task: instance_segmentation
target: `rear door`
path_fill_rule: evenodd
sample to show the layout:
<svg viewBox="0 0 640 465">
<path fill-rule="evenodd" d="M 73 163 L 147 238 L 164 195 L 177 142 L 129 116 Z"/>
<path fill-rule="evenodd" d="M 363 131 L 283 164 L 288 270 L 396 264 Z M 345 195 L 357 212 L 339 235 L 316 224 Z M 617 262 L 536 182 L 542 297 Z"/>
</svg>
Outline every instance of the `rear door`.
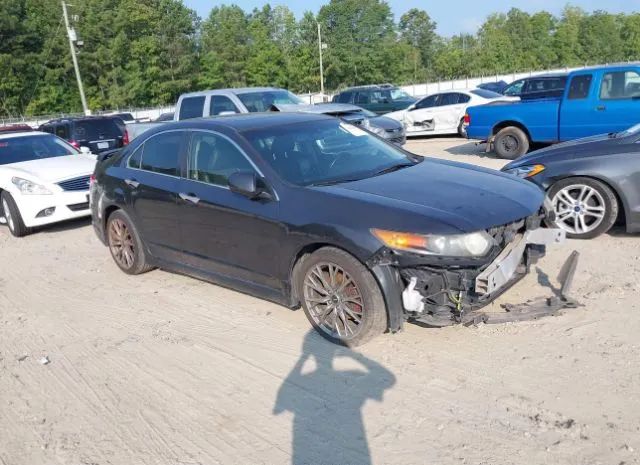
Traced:
<svg viewBox="0 0 640 465">
<path fill-rule="evenodd" d="M 186 175 L 180 182 L 179 194 L 180 210 L 180 227 L 187 264 L 208 273 L 227 276 L 273 288 L 281 288 L 281 283 L 276 277 L 278 271 L 275 259 L 285 234 L 278 220 L 279 204 L 277 200 L 253 200 L 228 190 L 228 177 L 237 171 L 253 172 L 262 177 L 260 172 L 239 146 L 226 136 L 216 132 L 193 130 L 191 136 Z"/>
<path fill-rule="evenodd" d="M 179 231 L 179 223 L 180 207 L 178 201 L 179 178 L 181 161 L 185 149 L 187 132 L 182 130 L 171 130 L 150 136 L 128 159 L 124 188 L 127 192 L 132 211 L 135 217 L 135 222 L 151 254 L 161 259 L 172 261 L 182 261 L 181 246 Z"/>
</svg>

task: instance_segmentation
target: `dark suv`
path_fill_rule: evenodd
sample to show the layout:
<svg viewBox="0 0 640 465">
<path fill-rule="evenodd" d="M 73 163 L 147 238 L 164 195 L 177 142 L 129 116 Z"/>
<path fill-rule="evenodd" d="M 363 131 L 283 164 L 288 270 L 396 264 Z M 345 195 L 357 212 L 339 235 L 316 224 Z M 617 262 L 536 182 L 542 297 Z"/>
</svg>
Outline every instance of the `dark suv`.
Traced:
<svg viewBox="0 0 640 465">
<path fill-rule="evenodd" d="M 416 99 L 397 87 L 387 84 L 379 85 L 365 86 L 349 88 L 342 91 L 334 96 L 332 102 L 339 103 L 353 104 L 379 114 L 383 114 L 404 109 L 416 102 Z"/>
<path fill-rule="evenodd" d="M 567 74 L 545 74 L 517 80 L 508 85 L 502 92 L 505 96 L 519 97 L 523 100 L 528 99 L 555 98 L 563 95 L 567 79 Z"/>
<path fill-rule="evenodd" d="M 113 117 L 82 117 L 80 118 L 68 118 L 52 120 L 40 126 L 38 130 L 53 134 L 67 141 L 72 145 L 78 148 L 85 146 L 89 148 L 94 154 L 122 147 L 128 144 L 128 137 L 126 129 L 120 125 L 118 120 Z"/>
</svg>

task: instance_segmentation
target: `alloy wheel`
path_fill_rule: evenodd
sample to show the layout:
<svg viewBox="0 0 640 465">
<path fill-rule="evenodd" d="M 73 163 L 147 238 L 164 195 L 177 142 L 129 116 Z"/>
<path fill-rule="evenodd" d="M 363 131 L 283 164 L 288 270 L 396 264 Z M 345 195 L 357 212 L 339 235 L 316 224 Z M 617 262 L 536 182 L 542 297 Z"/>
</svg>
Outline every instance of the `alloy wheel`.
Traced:
<svg viewBox="0 0 640 465">
<path fill-rule="evenodd" d="M 115 219 L 110 222 L 108 234 L 110 249 L 114 258 L 121 267 L 125 269 L 129 269 L 133 266 L 135 258 L 135 250 L 134 241 L 131 233 L 125 222 L 119 219 Z"/>
<path fill-rule="evenodd" d="M 15 231 L 15 223 L 8 205 L 5 199 L 4 200 L 3 198 L 2 203 L 5 219 L 11 231 Z"/>
<path fill-rule="evenodd" d="M 590 186 L 579 184 L 564 187 L 556 193 L 552 200 L 556 217 L 556 222 L 557 226 L 572 234 L 581 235 L 588 233 L 596 229 L 601 224 L 605 217 L 606 211 L 605 202 L 603 196 L 597 190 Z"/>
<path fill-rule="evenodd" d="M 345 339 L 353 338 L 361 331 L 364 312 L 364 301 L 361 293 L 355 281 L 343 268 L 333 263 L 319 263 L 307 272 L 304 281 L 304 300 L 309 313 L 319 329 L 330 336 Z"/>
</svg>

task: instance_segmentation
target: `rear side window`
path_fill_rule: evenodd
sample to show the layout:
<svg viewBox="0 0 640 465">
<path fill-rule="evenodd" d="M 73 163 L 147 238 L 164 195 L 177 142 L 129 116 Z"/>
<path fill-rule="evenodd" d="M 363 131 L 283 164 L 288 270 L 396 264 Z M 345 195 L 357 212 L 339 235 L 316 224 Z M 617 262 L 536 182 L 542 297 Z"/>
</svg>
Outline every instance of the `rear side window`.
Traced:
<svg viewBox="0 0 640 465">
<path fill-rule="evenodd" d="M 604 73 L 600 90 L 600 98 L 603 100 L 630 99 L 635 98 L 640 98 L 640 75 L 635 71 L 622 71 L 618 72 Z"/>
<path fill-rule="evenodd" d="M 191 144 L 188 168 L 188 177 L 189 179 L 221 186 L 228 186 L 228 179 L 231 174 L 240 171 L 254 171 L 252 165 L 239 149 L 227 139 L 219 135 L 208 133 L 194 133 Z"/>
<path fill-rule="evenodd" d="M 571 81 L 567 98 L 570 100 L 575 100 L 584 99 L 588 97 L 591 85 L 592 79 L 592 74 L 587 74 L 585 75 L 578 75 L 573 77 Z"/>
<path fill-rule="evenodd" d="M 370 97 L 368 92 L 358 92 L 356 95 L 356 99 L 355 104 L 369 104 L 370 102 Z"/>
<path fill-rule="evenodd" d="M 153 136 L 144 142 L 142 153 L 141 169 L 157 173 L 175 176 L 179 175 L 178 174 L 179 152 L 183 136 L 183 131 L 172 131 Z"/>
<path fill-rule="evenodd" d="M 68 129 L 66 125 L 59 125 L 55 127 L 55 135 L 61 138 L 65 139 L 69 139 L 69 133 Z"/>
<path fill-rule="evenodd" d="M 127 164 L 128 168 L 134 168 L 138 169 L 140 168 L 143 150 L 144 144 L 139 147 L 136 150 L 129 158 Z"/>
<path fill-rule="evenodd" d="M 443 106 L 454 105 L 458 103 L 458 95 L 460 94 L 454 93 L 446 93 L 448 94 L 443 94 L 441 95 L 439 100 L 438 101 L 438 106 Z"/>
<path fill-rule="evenodd" d="M 80 141 L 91 141 L 101 139 L 115 139 L 122 136 L 122 132 L 116 123 L 114 119 L 89 119 L 74 122 L 74 139 Z"/>
<path fill-rule="evenodd" d="M 228 97 L 220 95 L 212 95 L 210 102 L 210 115 L 215 116 L 219 115 L 224 112 L 238 113 L 238 109 L 235 105 Z"/>
<path fill-rule="evenodd" d="M 203 116 L 203 112 L 205 100 L 205 96 L 201 96 L 197 97 L 189 97 L 183 99 L 180 105 L 179 120 L 184 120 L 189 119 L 198 118 Z"/>
</svg>

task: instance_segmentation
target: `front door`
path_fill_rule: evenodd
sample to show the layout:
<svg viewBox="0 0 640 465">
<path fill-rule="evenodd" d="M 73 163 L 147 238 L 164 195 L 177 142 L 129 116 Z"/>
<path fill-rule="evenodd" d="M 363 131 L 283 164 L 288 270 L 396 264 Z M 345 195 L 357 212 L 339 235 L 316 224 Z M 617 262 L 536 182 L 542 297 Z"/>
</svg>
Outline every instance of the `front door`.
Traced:
<svg viewBox="0 0 640 465">
<path fill-rule="evenodd" d="M 281 283 L 277 278 L 278 273 L 276 256 L 285 233 L 279 222 L 279 203 L 275 200 L 253 200 L 228 190 L 228 177 L 235 172 L 246 171 L 260 174 L 255 166 L 237 145 L 224 135 L 208 131 L 192 131 L 186 175 L 180 182 L 179 199 L 181 204 L 180 223 L 185 258 L 190 266 L 211 273 L 257 283 L 272 288 L 280 288 Z"/>
<path fill-rule="evenodd" d="M 187 131 L 167 131 L 150 137 L 132 155 L 128 161 L 123 180 L 123 189 L 127 192 L 134 216 L 134 222 L 151 254 L 161 259 L 172 261 L 181 261 L 181 256 L 178 224 L 179 208 L 178 199 L 180 155 L 185 146 Z"/>
</svg>

